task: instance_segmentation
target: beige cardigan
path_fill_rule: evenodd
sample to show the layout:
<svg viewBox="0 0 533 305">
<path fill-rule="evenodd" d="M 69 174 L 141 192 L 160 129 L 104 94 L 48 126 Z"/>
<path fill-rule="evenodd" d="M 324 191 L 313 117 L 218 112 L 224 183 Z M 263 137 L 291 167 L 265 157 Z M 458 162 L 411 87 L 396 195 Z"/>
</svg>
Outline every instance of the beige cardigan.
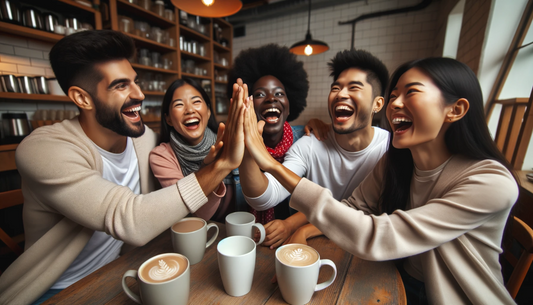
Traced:
<svg viewBox="0 0 533 305">
<path fill-rule="evenodd" d="M 78 255 L 96 230 L 105 232 L 131 245 L 141 246 L 168 229 L 171 225 L 203 205 L 208 201 L 194 175 L 189 175 L 175 185 L 156 191 L 157 183 L 150 170 L 148 158 L 150 151 L 156 146 L 156 135 L 148 128 L 143 136 L 133 139 L 134 147 L 138 158 L 141 189 L 141 195 L 134 194 L 128 187 L 117 185 L 102 178 L 103 161 L 94 144 L 84 133 L 77 118 L 37 129 L 20 144 L 16 152 L 17 166 L 22 178 L 22 189 L 24 197 L 24 223 L 26 240 L 25 251 L 0 277 L 0 304 L 29 304 L 47 291 Z"/>
<path fill-rule="evenodd" d="M 446 166 L 430 193 L 428 202 L 423 206 L 409 210 L 397 210 L 391 214 L 379 214 L 377 205 L 382 185 L 383 158 L 348 199 L 341 202 L 334 200 L 329 191 L 305 179 L 301 180 L 291 198 L 291 206 L 305 214 L 311 223 L 318 227 L 325 235 L 347 251 L 363 259 L 380 261 L 397 259 L 415 255 L 420 257 L 428 297 L 431 304 L 515 304 L 504 286 L 499 261 L 500 247 L 503 231 L 510 211 L 518 196 L 518 186 L 508 170 L 499 163 L 491 160 L 476 161 L 455 155 Z"/>
</svg>

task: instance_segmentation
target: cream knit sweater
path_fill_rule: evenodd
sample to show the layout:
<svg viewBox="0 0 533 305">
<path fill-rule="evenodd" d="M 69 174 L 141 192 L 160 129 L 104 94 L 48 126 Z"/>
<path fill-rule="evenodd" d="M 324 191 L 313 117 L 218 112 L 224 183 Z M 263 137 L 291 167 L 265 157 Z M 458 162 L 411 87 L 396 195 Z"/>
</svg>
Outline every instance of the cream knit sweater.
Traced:
<svg viewBox="0 0 533 305">
<path fill-rule="evenodd" d="M 446 166 L 430 192 L 429 199 L 425 205 L 409 210 L 397 210 L 391 214 L 379 214 L 377 205 L 383 183 L 382 175 L 383 159 L 347 200 L 341 202 L 334 200 L 329 191 L 305 179 L 301 180 L 292 195 L 290 205 L 305 214 L 311 223 L 317 227 L 329 238 L 345 250 L 363 259 L 379 261 L 397 259 L 415 255 L 419 256 L 429 301 L 433 304 L 515 304 L 503 284 L 499 258 L 502 235 L 510 211 L 518 196 L 518 187 L 508 170 L 499 163 L 491 160 L 476 161 L 455 155 Z"/>
<path fill-rule="evenodd" d="M 148 158 L 150 151 L 156 146 L 156 135 L 148 128 L 143 136 L 133 139 L 139 165 L 141 195 L 135 195 L 128 187 L 117 185 L 102 178 L 102 159 L 93 143 L 84 133 L 77 118 L 37 129 L 20 144 L 16 152 L 17 166 L 22 178 L 22 189 L 24 197 L 24 223 L 26 240 L 25 251 L 0 277 L 0 304 L 29 304 L 47 291 L 83 249 L 95 230 L 102 231 L 131 245 L 140 246 L 145 244 L 182 218 L 200 207 L 208 201 L 194 175 L 187 176 L 175 185 L 156 191 L 157 183 L 150 170 Z"/>
</svg>

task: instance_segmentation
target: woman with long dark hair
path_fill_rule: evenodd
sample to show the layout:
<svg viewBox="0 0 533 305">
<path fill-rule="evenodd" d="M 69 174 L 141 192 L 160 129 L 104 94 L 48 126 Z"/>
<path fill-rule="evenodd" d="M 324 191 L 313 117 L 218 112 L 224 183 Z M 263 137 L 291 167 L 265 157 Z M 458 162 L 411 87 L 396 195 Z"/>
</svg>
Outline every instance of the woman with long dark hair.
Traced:
<svg viewBox="0 0 533 305">
<path fill-rule="evenodd" d="M 245 128 L 247 149 L 262 169 L 271 173 L 292 193 L 291 206 L 304 213 L 310 222 L 341 247 L 353 254 L 367 260 L 386 260 L 401 259 L 398 264 L 410 303 L 463 304 L 514 303 L 503 283 L 499 258 L 501 241 L 506 221 L 518 194 L 518 188 L 508 163 L 496 147 L 490 136 L 483 113 L 482 93 L 475 74 L 464 64 L 449 58 L 428 58 L 407 63 L 398 68 L 392 77 L 386 95 L 386 114 L 391 133 L 389 150 L 373 170 L 348 199 L 341 202 L 334 200 L 329 191 L 286 170 L 266 153 L 257 129 L 258 124 L 249 111 L 254 106 L 247 102 Z"/>
<path fill-rule="evenodd" d="M 155 147 L 150 154 L 150 166 L 155 176 L 163 187 L 170 186 L 189 174 L 197 171 L 203 166 L 212 162 L 222 146 L 220 141 L 222 134 L 217 135 L 218 127 L 216 122 L 210 98 L 197 82 L 187 77 L 173 82 L 166 91 L 161 108 L 161 124 L 159 142 L 159 146 Z M 221 220 L 231 211 L 232 188 L 226 188 L 225 182 L 221 182 L 220 187 L 208 196 L 208 202 L 194 214 L 206 220 L 212 219 Z"/>
</svg>

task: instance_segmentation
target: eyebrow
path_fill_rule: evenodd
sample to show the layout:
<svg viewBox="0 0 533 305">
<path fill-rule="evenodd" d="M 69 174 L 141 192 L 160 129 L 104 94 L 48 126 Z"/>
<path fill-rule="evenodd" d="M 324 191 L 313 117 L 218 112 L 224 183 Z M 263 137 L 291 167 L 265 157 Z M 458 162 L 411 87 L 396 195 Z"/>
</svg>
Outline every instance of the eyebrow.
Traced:
<svg viewBox="0 0 533 305">
<path fill-rule="evenodd" d="M 180 98 L 173 100 L 170 102 L 173 103 L 177 101 L 182 101 L 182 99 Z M 202 99 L 201 96 L 193 96 L 191 99 L 199 98 Z"/>
<path fill-rule="evenodd" d="M 121 79 L 117 79 L 111 82 L 109 86 L 108 85 L 107 89 L 110 89 L 116 85 L 120 83 L 125 82 L 129 83 L 130 81 L 130 79 L 126 78 L 119 78 Z M 138 79 L 138 77 L 135 77 L 135 81 L 139 80 Z"/>
<path fill-rule="evenodd" d="M 425 86 L 425 85 L 419 82 L 412 82 L 407 84 L 403 87 L 407 88 L 413 86 Z M 396 85 L 391 91 L 397 90 L 398 89 Z"/>
<path fill-rule="evenodd" d="M 254 92 L 258 90 L 267 90 L 266 87 L 259 87 L 255 89 L 251 92 Z M 280 89 L 285 91 L 285 89 L 281 87 L 277 86 L 279 87 L 275 87 L 274 89 Z"/>
<path fill-rule="evenodd" d="M 350 85 L 358 85 L 362 87 L 364 87 L 364 84 L 360 81 L 351 81 L 347 84 Z M 340 83 L 336 81 L 331 84 L 331 88 L 332 87 L 336 85 L 339 85 L 340 87 Z"/>
</svg>

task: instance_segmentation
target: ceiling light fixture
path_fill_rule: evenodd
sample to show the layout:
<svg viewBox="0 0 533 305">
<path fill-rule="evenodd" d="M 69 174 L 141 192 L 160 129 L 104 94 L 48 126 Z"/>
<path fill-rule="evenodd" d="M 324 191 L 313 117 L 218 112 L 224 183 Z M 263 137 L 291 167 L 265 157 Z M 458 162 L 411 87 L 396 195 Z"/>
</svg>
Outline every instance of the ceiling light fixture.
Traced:
<svg viewBox="0 0 533 305">
<path fill-rule="evenodd" d="M 313 40 L 310 31 L 310 26 L 311 4 L 311 0 L 309 0 L 308 24 L 308 28 L 305 40 L 296 43 L 289 48 L 291 52 L 297 55 L 307 55 L 307 56 L 319 54 L 325 52 L 329 50 L 329 46 L 325 43 L 317 40 Z"/>
<path fill-rule="evenodd" d="M 171 0 L 172 4 L 179 9 L 184 11 L 190 14 L 205 17 L 217 18 L 229 16 L 234 14 L 238 12 L 242 7 L 242 2 L 239 0 Z"/>
</svg>

